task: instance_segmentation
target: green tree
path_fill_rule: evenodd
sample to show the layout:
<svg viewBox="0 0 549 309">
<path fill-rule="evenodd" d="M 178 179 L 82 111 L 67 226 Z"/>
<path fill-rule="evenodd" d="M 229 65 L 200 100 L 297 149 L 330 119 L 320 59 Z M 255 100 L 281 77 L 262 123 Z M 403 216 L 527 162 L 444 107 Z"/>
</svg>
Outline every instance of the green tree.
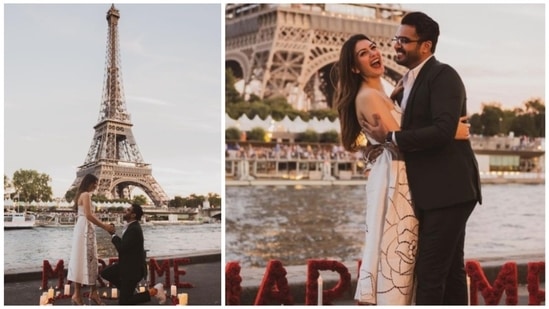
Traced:
<svg viewBox="0 0 549 309">
<path fill-rule="evenodd" d="M 168 202 L 168 206 L 171 207 L 177 208 L 184 207 L 185 205 L 185 199 L 180 196 L 175 196 L 174 199 L 173 199 Z"/>
<path fill-rule="evenodd" d="M 321 133 L 320 138 L 320 142 L 323 143 L 330 143 L 339 144 L 339 133 L 335 130 L 332 130 L 328 131 Z"/>
<path fill-rule="evenodd" d="M 499 134 L 501 131 L 501 125 L 503 118 L 503 112 L 500 107 L 498 103 L 493 103 L 489 104 L 484 104 L 483 109 L 481 116 L 481 122 L 483 126 L 483 130 L 482 134 L 486 136 L 493 136 Z"/>
<path fill-rule="evenodd" d="M 77 187 L 73 187 L 65 193 L 64 197 L 67 202 L 71 203 L 75 197 L 77 189 Z"/>
<path fill-rule="evenodd" d="M 207 199 L 209 202 L 211 207 L 212 207 L 216 208 L 221 206 L 221 198 L 219 194 L 215 193 L 208 193 L 208 195 Z"/>
<path fill-rule="evenodd" d="M 513 131 L 516 136 L 524 135 L 532 137 L 536 137 L 539 136 L 536 128 L 534 119 L 534 115 L 528 114 L 522 114 L 515 117 L 511 125 L 511 131 Z"/>
<path fill-rule="evenodd" d="M 242 102 L 235 103 L 227 105 L 226 106 L 225 112 L 233 119 L 237 119 L 239 118 L 250 109 L 250 103 L 242 101 Z"/>
<path fill-rule="evenodd" d="M 532 121 L 534 122 L 533 127 L 534 125 L 533 131 L 531 136 L 536 137 L 545 137 L 545 106 L 544 101 L 538 98 L 530 99 L 524 103 L 526 110 L 526 112 L 532 115 Z"/>
<path fill-rule="evenodd" d="M 327 118 L 329 121 L 333 121 L 338 118 L 338 114 L 336 109 L 318 109 L 314 110 L 310 110 L 309 113 L 309 118 L 311 118 L 315 117 L 320 120 L 325 119 Z"/>
<path fill-rule="evenodd" d="M 318 143 L 320 139 L 319 135 L 316 131 L 309 129 L 305 131 L 298 134 L 297 133 L 296 140 L 297 142 L 301 142 Z"/>
<path fill-rule="evenodd" d="M 288 103 L 286 99 L 282 97 L 273 97 L 275 98 L 271 98 L 264 100 L 264 103 L 271 107 L 271 116 L 275 121 L 279 121 L 281 120 L 287 115 L 295 111 L 292 106 Z"/>
<path fill-rule="evenodd" d="M 263 128 L 259 127 L 255 127 L 248 133 L 247 134 L 247 140 L 252 141 L 257 141 L 264 142 L 265 140 L 266 132 Z"/>
<path fill-rule="evenodd" d="M 469 118 L 470 128 L 470 134 L 474 134 L 479 135 L 483 133 L 483 127 L 480 114 L 476 113 Z"/>
<path fill-rule="evenodd" d="M 249 108 L 249 109 L 246 113 L 249 119 L 253 119 L 256 115 L 260 117 L 263 120 L 267 118 L 271 113 L 271 107 L 263 102 L 257 101 L 255 102 L 250 103 Z"/>
<path fill-rule="evenodd" d="M 236 79 L 231 69 L 227 67 L 225 75 L 225 98 L 226 105 L 236 103 L 242 101 L 240 94 L 236 89 L 234 86 L 236 81 Z"/>
<path fill-rule="evenodd" d="M 143 205 L 147 204 L 148 200 L 146 196 L 142 195 L 137 195 L 133 197 L 132 203 L 134 204 Z"/>
<path fill-rule="evenodd" d="M 20 169 L 13 174 L 13 186 L 19 197 L 19 201 L 31 202 L 32 201 L 50 201 L 52 198 L 52 190 L 49 184 L 51 180 L 50 176 L 44 173 L 40 173 L 35 170 L 26 170 Z"/>
<path fill-rule="evenodd" d="M 225 130 L 225 140 L 228 141 L 237 141 L 239 140 L 241 135 L 241 132 L 238 128 L 234 127 L 230 127 Z"/>
</svg>

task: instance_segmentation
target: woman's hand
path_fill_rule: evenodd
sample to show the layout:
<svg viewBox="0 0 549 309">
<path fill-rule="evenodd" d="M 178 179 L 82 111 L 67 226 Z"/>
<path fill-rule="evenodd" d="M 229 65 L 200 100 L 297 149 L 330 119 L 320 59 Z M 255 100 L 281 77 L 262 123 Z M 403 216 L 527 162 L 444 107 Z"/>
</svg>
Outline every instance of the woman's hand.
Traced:
<svg viewBox="0 0 549 309">
<path fill-rule="evenodd" d="M 470 128 L 470 124 L 463 121 L 467 121 L 468 117 L 469 116 L 461 116 L 458 122 L 458 126 L 456 131 L 455 138 L 457 140 L 467 140 L 470 138 L 470 134 L 469 130 Z"/>
<path fill-rule="evenodd" d="M 110 223 L 112 224 L 105 224 L 105 226 L 103 227 L 105 230 L 106 231 L 111 235 L 115 233 L 115 228 L 114 224 Z"/>
</svg>

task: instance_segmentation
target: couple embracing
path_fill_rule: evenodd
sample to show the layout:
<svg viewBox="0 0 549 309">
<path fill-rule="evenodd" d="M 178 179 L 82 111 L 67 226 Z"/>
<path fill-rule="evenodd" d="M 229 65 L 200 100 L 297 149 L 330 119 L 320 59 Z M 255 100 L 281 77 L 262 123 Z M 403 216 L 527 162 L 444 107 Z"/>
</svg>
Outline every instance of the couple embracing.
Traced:
<svg viewBox="0 0 549 309">
<path fill-rule="evenodd" d="M 343 44 L 337 68 L 337 84 L 335 102 L 340 117 L 342 142 L 346 150 L 357 151 L 363 147 L 358 142 L 362 133 L 366 135 L 369 145 L 365 153 L 366 160 L 371 168 L 366 189 L 367 200 L 365 243 L 355 297 L 359 304 L 397 305 L 418 304 L 467 304 L 467 287 L 464 266 L 464 244 L 466 223 L 476 204 L 481 202 L 480 180 L 477 163 L 469 139 L 468 124 L 462 122 L 466 117 L 466 95 L 464 86 L 457 72 L 449 65 L 439 62 L 434 56 L 439 34 L 438 24 L 423 12 L 412 12 L 404 16 L 393 40 L 397 63 L 410 69 L 397 85 L 390 98 L 385 94 L 381 81 L 384 70 L 381 53 L 374 42 L 364 35 L 354 35 Z"/>
</svg>

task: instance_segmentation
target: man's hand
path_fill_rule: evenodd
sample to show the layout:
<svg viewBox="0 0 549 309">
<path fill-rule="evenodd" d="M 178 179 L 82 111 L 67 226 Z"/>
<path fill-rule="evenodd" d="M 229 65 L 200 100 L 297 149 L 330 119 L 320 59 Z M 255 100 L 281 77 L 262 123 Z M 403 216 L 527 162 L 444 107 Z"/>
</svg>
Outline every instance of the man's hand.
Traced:
<svg viewBox="0 0 549 309">
<path fill-rule="evenodd" d="M 113 233 L 114 235 L 116 231 L 115 226 L 113 223 L 110 223 L 108 226 L 107 231 L 112 237 Z"/>
<path fill-rule="evenodd" d="M 457 140 L 467 140 L 470 138 L 470 134 L 469 130 L 470 128 L 470 124 L 466 122 L 468 118 L 468 116 L 461 116 L 459 120 L 455 136 L 456 141 Z"/>
<path fill-rule="evenodd" d="M 384 143 L 385 141 L 386 136 L 388 133 L 387 129 L 385 127 L 381 122 L 381 117 L 377 114 L 373 114 L 374 122 L 373 124 L 369 124 L 368 122 L 363 119 L 359 120 L 364 133 L 370 138 L 372 138 L 378 142 L 380 143 Z"/>
</svg>

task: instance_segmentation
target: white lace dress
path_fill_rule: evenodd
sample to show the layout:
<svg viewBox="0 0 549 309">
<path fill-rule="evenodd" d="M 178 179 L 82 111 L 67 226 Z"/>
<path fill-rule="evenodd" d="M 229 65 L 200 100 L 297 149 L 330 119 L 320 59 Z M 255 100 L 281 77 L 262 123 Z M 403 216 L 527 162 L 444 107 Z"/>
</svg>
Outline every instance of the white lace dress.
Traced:
<svg viewBox="0 0 549 309">
<path fill-rule="evenodd" d="M 77 220 L 74 227 L 71 252 L 69 262 L 67 279 L 71 281 L 86 285 L 95 285 L 98 275 L 98 269 L 97 246 L 95 229 L 95 225 L 87 220 L 84 211 L 84 206 L 80 205 L 79 204 Z M 92 213 L 94 208 L 92 205 Z"/>
<path fill-rule="evenodd" d="M 365 244 L 363 252 L 355 296 L 355 300 L 364 303 L 383 305 L 411 305 L 414 297 L 414 276 L 415 256 L 417 248 L 418 222 L 413 212 L 404 161 L 398 160 L 393 160 L 394 154 L 386 147 L 382 153 L 373 163 L 368 178 L 366 189 L 366 219 Z M 401 111 L 393 111 L 393 117 L 400 123 Z"/>
</svg>

